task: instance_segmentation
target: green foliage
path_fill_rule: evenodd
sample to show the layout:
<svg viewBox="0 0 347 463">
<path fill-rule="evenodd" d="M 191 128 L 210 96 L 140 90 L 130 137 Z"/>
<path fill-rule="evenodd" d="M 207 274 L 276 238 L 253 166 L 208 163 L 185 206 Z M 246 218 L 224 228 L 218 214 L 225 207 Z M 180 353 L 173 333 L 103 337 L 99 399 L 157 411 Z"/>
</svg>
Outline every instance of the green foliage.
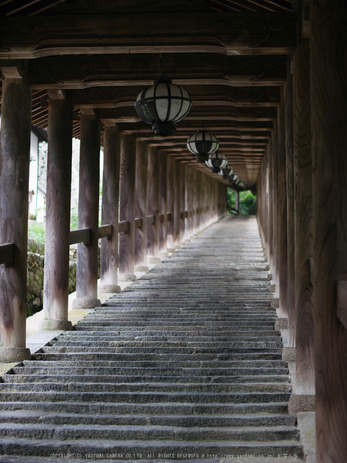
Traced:
<svg viewBox="0 0 347 463">
<path fill-rule="evenodd" d="M 78 229 L 78 213 L 76 212 L 71 212 L 70 221 L 70 229 Z"/>
<path fill-rule="evenodd" d="M 239 193 L 240 195 L 240 209 L 241 215 L 255 215 L 257 211 L 256 199 L 256 195 L 252 195 L 254 194 L 249 190 L 248 191 L 244 191 Z"/>
<path fill-rule="evenodd" d="M 29 224 L 28 229 L 28 234 L 29 238 L 33 239 L 39 242 L 44 243 L 45 241 L 45 230 L 43 224 L 39 223 L 34 223 L 36 224 Z"/>
</svg>

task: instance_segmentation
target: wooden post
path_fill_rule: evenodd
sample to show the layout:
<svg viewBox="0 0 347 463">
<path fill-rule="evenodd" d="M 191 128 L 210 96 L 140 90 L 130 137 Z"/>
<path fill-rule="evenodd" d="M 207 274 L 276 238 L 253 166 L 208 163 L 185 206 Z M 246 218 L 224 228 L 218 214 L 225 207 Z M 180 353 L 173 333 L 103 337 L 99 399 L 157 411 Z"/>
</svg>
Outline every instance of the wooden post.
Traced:
<svg viewBox="0 0 347 463">
<path fill-rule="evenodd" d="M 179 164 L 180 186 L 179 194 L 180 198 L 180 240 L 181 242 L 185 241 L 186 237 L 185 228 L 185 222 L 186 200 L 186 196 L 185 192 L 186 188 L 185 168 L 185 164 L 180 162 Z"/>
<path fill-rule="evenodd" d="M 294 258 L 295 252 L 295 248 L 294 209 L 294 166 L 293 143 L 293 79 L 292 74 L 289 74 L 287 83 L 284 88 L 285 120 L 285 138 L 286 160 L 286 185 L 287 207 L 287 295 L 288 327 L 289 332 L 288 341 L 288 347 L 295 347 L 295 294 L 296 290 L 295 285 L 295 262 Z"/>
<path fill-rule="evenodd" d="M 107 293 L 119 293 L 121 289 L 118 284 L 118 244 L 119 240 L 118 233 L 118 223 L 119 219 L 118 215 L 119 193 L 120 163 L 120 135 L 119 128 L 115 126 L 105 126 L 104 133 L 104 159 L 103 180 L 102 203 L 102 224 L 108 224 L 112 225 L 112 237 L 101 239 L 100 264 L 100 290 Z"/>
<path fill-rule="evenodd" d="M 343 291 L 347 278 L 347 155 L 347 121 L 346 117 L 347 99 L 347 58 L 346 54 L 347 36 L 347 3 L 336 0 L 318 0 L 310 3 L 310 13 L 311 31 L 310 42 L 312 149 L 313 223 L 314 252 L 313 257 L 313 286 L 315 321 L 315 332 L 314 339 L 316 382 L 316 455 L 317 463 L 341 463 L 346 461 L 347 449 L 347 324 L 345 316 L 347 309 L 346 295 Z"/>
<path fill-rule="evenodd" d="M 272 170 L 272 208 L 273 212 L 272 219 L 273 224 L 272 247 L 272 264 L 271 271 L 273 278 L 273 283 L 277 286 L 275 291 L 278 298 L 279 291 L 278 276 L 278 252 L 279 248 L 278 239 L 278 224 L 279 220 L 278 215 L 278 125 L 277 121 L 274 121 L 274 127 L 272 131 L 271 146 Z"/>
<path fill-rule="evenodd" d="M 80 168 L 79 191 L 78 229 L 90 229 L 90 244 L 78 243 L 77 248 L 76 298 L 73 302 L 73 308 L 92 308 L 102 305 L 97 296 L 98 272 L 98 244 L 99 234 L 98 230 L 99 198 L 100 130 L 100 122 L 97 118 L 84 115 L 82 115 L 81 120 Z"/>
<path fill-rule="evenodd" d="M 172 155 L 167 155 L 167 211 L 170 215 L 170 219 L 167 223 L 167 242 L 168 252 L 174 252 L 174 218 L 175 206 L 174 208 L 175 203 L 174 198 L 175 198 L 174 191 L 174 159 Z"/>
<path fill-rule="evenodd" d="M 45 259 L 44 284 L 44 317 L 41 323 L 41 329 L 51 330 L 64 329 L 72 329 L 72 325 L 68 318 L 69 268 L 70 201 L 71 193 L 72 132 L 73 108 L 69 101 L 65 99 L 49 100 L 47 175 L 46 214 Z"/>
<path fill-rule="evenodd" d="M 1 133 L 0 168 L 0 244 L 15 244 L 14 261 L 10 266 L 0 265 L 0 314 L 0 335 L 1 339 L 0 356 L 0 362 L 15 362 L 30 358 L 30 350 L 26 348 L 27 256 L 28 210 L 28 187 L 30 152 L 31 92 L 26 76 L 22 78 L 5 78 L 2 84 Z"/>
<path fill-rule="evenodd" d="M 165 152 L 160 153 L 159 166 L 159 212 L 160 216 L 159 225 L 159 249 L 161 257 L 167 256 L 167 203 L 168 190 L 167 171 L 167 156 Z"/>
<path fill-rule="evenodd" d="M 135 260 L 136 270 L 141 271 L 148 271 L 147 262 L 147 193 L 147 181 L 148 159 L 148 146 L 146 142 L 137 140 L 136 157 L 136 175 L 135 186 L 136 190 L 135 199 L 135 218 L 141 220 L 141 227 L 136 226 L 135 231 Z"/>
<path fill-rule="evenodd" d="M 180 214 L 181 210 L 180 191 L 180 163 L 178 160 L 174 160 L 173 165 L 173 172 L 174 190 L 173 188 L 174 194 L 174 218 L 173 216 L 174 221 L 173 238 L 175 248 L 180 248 Z"/>
<path fill-rule="evenodd" d="M 135 252 L 135 184 L 136 162 L 136 139 L 133 135 L 127 134 L 122 134 L 121 139 L 120 184 L 120 221 L 127 221 L 129 224 L 128 231 L 120 233 L 119 238 L 119 269 L 120 273 L 119 277 L 123 280 L 128 280 L 133 281 L 137 279 L 134 274 Z"/>
<path fill-rule="evenodd" d="M 281 91 L 281 103 L 278 107 L 277 114 L 278 139 L 277 148 L 277 163 L 278 168 L 277 172 L 278 178 L 277 203 L 277 245 L 276 249 L 277 257 L 278 287 L 279 297 L 279 316 L 288 317 L 287 300 L 287 209 L 286 186 L 286 161 L 285 138 L 285 126 L 284 103 L 283 91 Z"/>
<path fill-rule="evenodd" d="M 314 408 L 315 379 L 314 360 L 314 321 L 313 278 L 310 274 L 310 259 L 313 255 L 312 223 L 313 219 L 312 202 L 312 170 L 311 137 L 311 110 L 310 63 L 309 40 L 301 38 L 300 34 L 297 48 L 293 58 L 293 82 L 294 116 L 293 129 L 294 137 L 294 173 L 295 183 L 294 187 L 295 201 L 295 256 L 295 319 L 296 371 L 295 394 L 303 397 L 291 397 L 291 410 L 296 411 L 307 408 L 309 403 Z M 299 9 L 296 13 L 300 19 L 302 14 Z"/>
<path fill-rule="evenodd" d="M 159 154 L 156 147 L 150 147 L 148 153 L 148 171 L 147 194 L 147 210 L 148 216 L 154 216 L 154 223 L 148 224 L 147 229 L 147 242 L 148 262 L 153 263 L 160 263 L 161 261 L 158 256 L 159 250 Z"/>
<path fill-rule="evenodd" d="M 186 225 L 186 227 L 188 239 L 192 239 L 191 238 L 193 234 L 193 216 L 192 212 L 193 208 L 193 197 L 192 193 L 193 189 L 192 182 L 193 175 L 192 174 L 192 168 L 188 166 L 186 168 L 186 200 L 188 215 Z"/>
</svg>

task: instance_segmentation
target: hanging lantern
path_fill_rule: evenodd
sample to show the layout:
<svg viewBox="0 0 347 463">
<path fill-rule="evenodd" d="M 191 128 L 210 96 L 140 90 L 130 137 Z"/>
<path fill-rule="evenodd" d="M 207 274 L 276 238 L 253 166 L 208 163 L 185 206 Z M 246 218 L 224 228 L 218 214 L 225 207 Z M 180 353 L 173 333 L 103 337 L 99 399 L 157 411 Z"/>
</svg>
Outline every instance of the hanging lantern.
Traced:
<svg viewBox="0 0 347 463">
<path fill-rule="evenodd" d="M 206 162 L 210 154 L 214 153 L 218 149 L 219 145 L 219 141 L 213 134 L 209 132 L 204 129 L 200 129 L 194 134 L 189 137 L 187 141 L 187 147 L 190 152 L 196 155 L 197 162 Z"/>
<path fill-rule="evenodd" d="M 171 79 L 162 76 L 154 81 L 154 85 L 143 90 L 138 96 L 134 106 L 139 118 L 148 124 L 152 124 L 152 128 L 155 134 L 163 136 L 173 135 L 176 129 L 175 124 L 185 118 L 192 106 L 192 102 L 188 93 L 184 88 L 172 83 Z"/>
<path fill-rule="evenodd" d="M 233 170 L 232 168 L 226 167 L 225 168 L 221 168 L 218 173 L 218 175 L 222 176 L 223 178 L 227 179 Z"/>
<path fill-rule="evenodd" d="M 225 155 L 223 155 L 220 151 L 216 151 L 216 152 L 210 155 L 208 161 L 205 162 L 206 165 L 211 168 L 213 173 L 218 173 L 220 169 L 226 167 L 228 163 L 228 161 Z"/>
</svg>

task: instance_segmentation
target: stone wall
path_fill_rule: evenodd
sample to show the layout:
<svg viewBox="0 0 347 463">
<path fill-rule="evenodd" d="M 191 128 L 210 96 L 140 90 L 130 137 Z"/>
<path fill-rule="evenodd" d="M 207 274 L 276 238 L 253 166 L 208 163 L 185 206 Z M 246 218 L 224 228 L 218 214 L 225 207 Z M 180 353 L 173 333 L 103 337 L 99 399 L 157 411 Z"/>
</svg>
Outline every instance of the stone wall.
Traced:
<svg viewBox="0 0 347 463">
<path fill-rule="evenodd" d="M 39 311 L 43 308 L 43 293 L 44 271 L 44 244 L 29 238 L 28 243 L 28 253 L 27 282 L 27 317 Z M 69 293 L 76 291 L 76 263 L 75 259 L 76 255 L 76 250 L 72 248 L 70 253 L 69 280 Z"/>
</svg>

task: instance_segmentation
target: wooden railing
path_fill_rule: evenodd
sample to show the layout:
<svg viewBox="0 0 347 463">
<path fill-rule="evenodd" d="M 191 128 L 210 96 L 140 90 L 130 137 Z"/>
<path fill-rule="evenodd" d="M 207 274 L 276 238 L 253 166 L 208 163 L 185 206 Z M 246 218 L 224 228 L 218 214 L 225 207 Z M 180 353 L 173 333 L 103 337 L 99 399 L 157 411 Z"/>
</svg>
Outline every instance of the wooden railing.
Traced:
<svg viewBox="0 0 347 463">
<path fill-rule="evenodd" d="M 70 245 L 74 244 L 83 243 L 89 246 L 91 239 L 91 229 L 85 228 L 87 229 L 71 230 L 69 240 Z M 0 245 L 0 264 L 4 264 L 8 267 L 14 263 L 14 253 L 15 245 L 12 243 Z M 98 231 L 99 233 L 98 238 L 111 238 L 113 233 L 113 226 L 110 224 L 99 226 Z M 187 218 L 196 214 L 205 212 L 208 208 L 202 208 L 189 211 L 180 212 L 180 219 Z M 155 215 L 147 216 L 147 224 L 155 224 L 157 219 L 160 223 L 164 221 L 164 214 L 158 214 L 158 219 Z M 129 221 L 120 221 L 118 224 L 118 233 L 127 233 L 129 230 Z M 141 228 L 143 223 L 143 218 L 136 218 L 134 222 L 136 228 Z M 168 211 L 167 216 L 167 222 L 172 221 L 172 213 Z"/>
</svg>

